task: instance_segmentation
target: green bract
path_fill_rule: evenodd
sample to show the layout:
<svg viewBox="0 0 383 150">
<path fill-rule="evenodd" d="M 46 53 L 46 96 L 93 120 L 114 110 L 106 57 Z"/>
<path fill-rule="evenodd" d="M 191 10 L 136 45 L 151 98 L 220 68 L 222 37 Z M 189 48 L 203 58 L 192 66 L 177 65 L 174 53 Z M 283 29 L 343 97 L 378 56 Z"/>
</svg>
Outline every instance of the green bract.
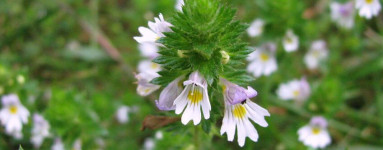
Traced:
<svg viewBox="0 0 383 150">
<path fill-rule="evenodd" d="M 153 80 L 152 83 L 160 85 L 166 85 L 180 75 L 190 73 L 196 70 L 203 74 L 210 86 L 216 87 L 219 77 L 221 76 L 237 84 L 243 85 L 251 81 L 252 77 L 248 76 L 243 68 L 244 61 L 248 54 L 253 51 L 246 42 L 241 41 L 240 37 L 247 27 L 246 25 L 242 24 L 238 21 L 234 20 L 236 10 L 226 7 L 217 0 L 186 0 L 181 12 L 177 12 L 169 22 L 174 26 L 170 28 L 174 31 L 165 33 L 166 36 L 157 41 L 165 46 L 158 52 L 162 55 L 153 60 L 154 62 L 162 65 L 163 71 L 158 73 L 162 76 Z"/>
</svg>

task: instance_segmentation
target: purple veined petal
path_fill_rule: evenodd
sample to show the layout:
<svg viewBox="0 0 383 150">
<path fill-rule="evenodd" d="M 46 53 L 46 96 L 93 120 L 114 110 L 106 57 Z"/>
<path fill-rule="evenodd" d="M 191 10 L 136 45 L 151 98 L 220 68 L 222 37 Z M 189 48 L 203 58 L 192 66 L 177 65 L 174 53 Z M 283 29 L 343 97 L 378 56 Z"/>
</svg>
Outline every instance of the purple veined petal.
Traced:
<svg viewBox="0 0 383 150">
<path fill-rule="evenodd" d="M 223 92 L 225 100 L 226 101 L 230 104 L 233 105 L 240 103 L 246 100 L 247 99 L 255 97 L 257 94 L 257 93 L 254 89 L 249 86 L 248 85 L 248 89 L 246 89 L 229 81 L 228 81 L 225 79 L 221 78 L 221 81 L 224 85 L 224 90 Z"/>
<path fill-rule="evenodd" d="M 204 88 L 207 88 L 207 83 L 205 79 L 202 75 L 202 74 L 199 73 L 199 71 L 195 71 L 193 72 L 189 75 L 189 79 L 186 81 L 184 81 L 184 85 L 195 84 Z"/>
<path fill-rule="evenodd" d="M 254 97 L 257 96 L 257 91 L 252 88 L 253 87 L 248 86 L 247 88 L 249 88 L 244 92 L 248 95 L 247 96 L 249 99 Z"/>
<path fill-rule="evenodd" d="M 328 124 L 326 119 L 324 117 L 320 116 L 316 116 L 312 117 L 310 121 L 310 125 L 322 127 L 320 128 L 326 128 Z"/>
<path fill-rule="evenodd" d="M 19 97 L 15 94 L 8 94 L 10 95 L 6 95 L 2 96 L 2 104 L 5 106 L 13 105 L 17 105 L 20 104 Z"/>
<path fill-rule="evenodd" d="M 166 86 L 161 93 L 159 98 L 160 99 L 155 101 L 158 108 L 159 109 L 165 111 L 173 110 L 175 109 L 174 100 L 180 95 L 183 90 L 183 88 L 182 84 L 180 84 L 181 82 L 184 78 L 184 76 L 182 76 L 177 78 Z"/>
</svg>

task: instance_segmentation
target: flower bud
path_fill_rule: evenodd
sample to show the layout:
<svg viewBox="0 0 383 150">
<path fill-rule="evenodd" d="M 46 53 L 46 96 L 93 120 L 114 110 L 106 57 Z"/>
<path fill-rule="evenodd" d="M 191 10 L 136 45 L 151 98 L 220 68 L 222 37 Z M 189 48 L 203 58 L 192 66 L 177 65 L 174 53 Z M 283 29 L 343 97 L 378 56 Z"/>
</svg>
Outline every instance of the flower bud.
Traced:
<svg viewBox="0 0 383 150">
<path fill-rule="evenodd" d="M 220 51 L 220 52 L 222 56 L 222 60 L 220 61 L 224 64 L 227 64 L 229 62 L 230 58 L 229 54 L 225 51 L 223 50 Z"/>
</svg>

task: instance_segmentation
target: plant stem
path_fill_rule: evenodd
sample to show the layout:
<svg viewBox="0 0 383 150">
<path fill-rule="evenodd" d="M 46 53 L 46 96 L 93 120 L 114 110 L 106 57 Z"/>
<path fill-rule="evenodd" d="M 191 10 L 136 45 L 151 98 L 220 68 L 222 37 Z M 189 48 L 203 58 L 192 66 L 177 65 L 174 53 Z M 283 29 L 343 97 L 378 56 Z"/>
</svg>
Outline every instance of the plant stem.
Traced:
<svg viewBox="0 0 383 150">
<path fill-rule="evenodd" d="M 194 129 L 194 144 L 196 149 L 200 149 L 199 134 L 199 130 L 198 126 L 195 126 Z"/>
</svg>

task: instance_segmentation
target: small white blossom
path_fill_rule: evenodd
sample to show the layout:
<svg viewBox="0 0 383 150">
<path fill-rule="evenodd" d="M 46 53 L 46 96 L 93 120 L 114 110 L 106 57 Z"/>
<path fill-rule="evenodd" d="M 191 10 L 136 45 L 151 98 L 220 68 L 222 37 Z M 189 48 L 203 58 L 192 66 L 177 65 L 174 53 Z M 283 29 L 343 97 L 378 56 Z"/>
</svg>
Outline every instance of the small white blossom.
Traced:
<svg viewBox="0 0 383 150">
<path fill-rule="evenodd" d="M 356 8 L 359 9 L 359 15 L 368 19 L 370 19 L 374 16 L 376 16 L 378 15 L 380 10 L 381 10 L 381 5 L 379 1 L 380 0 L 356 0 Z"/>
<path fill-rule="evenodd" d="M 332 20 L 338 24 L 340 26 L 349 29 L 353 27 L 354 23 L 354 9 L 353 2 L 348 2 L 344 4 L 342 4 L 337 2 L 333 2 L 330 4 L 331 12 L 331 16 Z"/>
<path fill-rule="evenodd" d="M 322 40 L 318 40 L 313 42 L 310 49 L 306 54 L 304 57 L 304 61 L 306 65 L 310 70 L 317 69 L 321 61 L 322 61 L 328 57 L 328 50 L 326 44 L 326 42 Z"/>
<path fill-rule="evenodd" d="M 177 0 L 175 7 L 178 11 L 182 11 L 182 8 L 184 4 L 184 0 Z"/>
<path fill-rule="evenodd" d="M 162 91 L 159 97 L 159 100 L 156 100 L 156 105 L 158 108 L 158 109 L 166 111 L 175 109 L 174 100 L 180 95 L 183 90 L 182 81 L 184 77 L 185 76 L 182 76 L 177 78 L 166 86 Z"/>
<path fill-rule="evenodd" d="M 210 114 L 211 106 L 209 100 L 209 98 L 207 88 L 207 83 L 204 77 L 197 71 L 191 73 L 188 80 L 184 82 L 185 87 L 181 94 L 175 99 L 174 104 L 176 107 L 175 113 L 177 114 L 181 114 L 183 112 L 181 119 L 181 122 L 185 125 L 191 120 L 193 120 L 194 124 L 195 125 L 199 124 L 201 120 L 201 107 L 202 109 L 203 115 L 205 119 L 209 119 L 210 118 Z"/>
<path fill-rule="evenodd" d="M 28 118 L 30 114 L 28 110 L 20 103 L 18 96 L 14 94 L 9 94 L 11 95 L 5 95 L 2 97 L 2 101 L 3 107 L 0 111 L 0 116 L 1 124 L 6 127 L 5 128 L 5 132 L 10 135 L 14 136 L 15 138 L 20 139 L 22 136 L 22 132 L 21 134 L 22 128 L 22 124 L 26 124 L 28 122 Z"/>
<path fill-rule="evenodd" d="M 251 73 L 256 77 L 259 77 L 263 75 L 268 76 L 272 73 L 277 70 L 277 63 L 275 57 L 276 45 L 273 43 L 266 43 L 268 44 L 264 44 L 262 47 L 256 48 L 256 50 L 255 51 L 251 53 L 247 59 L 250 62 L 248 66 L 247 67 L 247 71 Z"/>
<path fill-rule="evenodd" d="M 142 60 L 144 61 L 140 61 L 138 65 L 138 72 L 143 73 L 156 74 L 161 70 L 161 66 L 160 65 L 153 62 L 149 60 Z"/>
<path fill-rule="evenodd" d="M 263 31 L 264 23 L 265 22 L 261 19 L 257 19 L 252 22 L 247 30 L 248 35 L 251 37 L 256 37 L 261 35 Z"/>
<path fill-rule="evenodd" d="M 159 89 L 160 87 L 159 85 L 155 85 L 149 82 L 160 75 L 156 74 L 158 73 L 154 74 L 145 72 L 141 72 L 143 73 L 140 73 L 135 76 L 138 81 L 137 84 L 138 84 L 137 89 L 137 93 L 142 96 L 146 96 Z"/>
<path fill-rule="evenodd" d="M 146 140 L 145 138 L 144 147 L 143 145 L 144 150 L 153 150 L 155 147 L 155 140 L 154 140 L 151 138 L 147 138 Z"/>
<path fill-rule="evenodd" d="M 65 150 L 64 144 L 62 142 L 60 138 L 56 138 L 53 145 L 52 144 L 51 150 Z"/>
<path fill-rule="evenodd" d="M 313 117 L 310 122 L 310 124 L 303 127 L 298 130 L 299 137 L 299 141 L 303 142 L 305 144 L 303 145 L 309 146 L 315 149 L 320 148 L 324 148 L 330 144 L 331 142 L 331 138 L 327 130 L 327 123 L 326 119 L 320 116 L 316 116 L 318 117 Z"/>
<path fill-rule="evenodd" d="M 117 120 L 120 124 L 124 124 L 128 122 L 129 120 L 129 116 L 130 108 L 127 106 L 120 106 L 117 110 L 116 114 L 116 118 Z"/>
<path fill-rule="evenodd" d="M 171 32 L 173 31 L 169 28 L 172 26 L 169 22 L 165 21 L 163 15 L 161 14 L 159 14 L 159 18 L 154 17 L 155 22 L 153 22 L 149 21 L 148 24 L 149 28 L 143 27 L 139 27 L 138 29 L 142 36 L 140 37 L 134 37 L 135 40 L 139 43 L 143 43 L 147 42 L 151 43 L 156 44 L 156 41 L 162 37 L 165 37 L 164 32 Z"/>
<path fill-rule="evenodd" d="M 140 43 L 138 46 L 139 49 L 141 53 L 141 55 L 150 59 L 154 59 L 155 57 L 159 56 L 158 52 L 159 48 L 156 44 L 146 42 L 144 43 Z"/>
<path fill-rule="evenodd" d="M 224 84 L 223 88 L 225 107 L 225 111 L 221 129 L 220 132 L 222 136 L 225 132 L 227 135 L 228 141 L 233 141 L 237 129 L 237 134 L 238 142 L 239 146 L 243 147 L 245 143 L 246 137 L 248 137 L 253 141 L 257 142 L 259 136 L 257 131 L 254 127 L 250 120 L 258 124 L 263 127 L 269 126 L 264 118 L 266 116 L 270 116 L 269 112 L 255 103 L 250 100 L 250 98 L 254 97 L 258 94 L 255 90 L 248 86 L 248 90 L 242 88 L 242 90 L 238 89 L 232 92 L 228 89 L 233 83 L 223 80 Z M 230 98 L 235 98 L 233 97 L 237 97 L 241 99 L 245 99 L 240 103 L 234 104 L 233 105 Z M 242 96 L 236 96 L 238 95 L 244 95 Z"/>
<path fill-rule="evenodd" d="M 305 78 L 300 79 L 302 80 L 296 80 L 296 79 L 284 84 L 281 84 L 279 87 L 277 91 L 278 96 L 283 100 L 290 100 L 303 101 L 307 99 L 310 94 L 310 88 L 309 84 Z"/>
<path fill-rule="evenodd" d="M 157 131 L 155 135 L 155 137 L 158 141 L 159 140 L 163 138 L 163 134 L 162 131 Z"/>
<path fill-rule="evenodd" d="M 81 139 L 76 139 L 78 140 L 74 140 L 76 141 L 74 142 L 72 150 L 81 150 L 82 148 L 82 143 Z"/>
<path fill-rule="evenodd" d="M 33 116 L 33 126 L 32 133 L 31 142 L 34 146 L 35 148 L 39 148 L 43 142 L 44 138 L 50 136 L 50 131 L 49 133 L 50 127 L 50 126 L 47 120 L 45 120 L 43 116 L 40 115 L 35 113 Z"/>
<path fill-rule="evenodd" d="M 299 46 L 299 40 L 298 36 L 294 34 L 292 30 L 288 30 L 286 33 L 285 37 L 283 39 L 283 45 L 284 49 L 288 52 L 292 52 L 297 50 Z"/>
</svg>

